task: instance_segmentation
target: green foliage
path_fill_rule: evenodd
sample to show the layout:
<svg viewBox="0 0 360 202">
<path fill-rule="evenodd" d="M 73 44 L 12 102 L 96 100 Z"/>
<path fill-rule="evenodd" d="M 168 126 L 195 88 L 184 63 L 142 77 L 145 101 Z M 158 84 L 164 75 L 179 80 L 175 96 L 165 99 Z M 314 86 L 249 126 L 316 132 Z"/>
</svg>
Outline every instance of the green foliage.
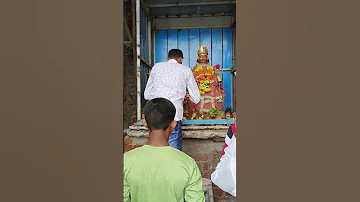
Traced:
<svg viewBox="0 0 360 202">
<path fill-rule="evenodd" d="M 220 111 L 215 108 L 213 108 L 207 113 L 210 115 L 214 115 L 212 114 L 216 115 L 220 115 L 222 113 Z"/>
</svg>

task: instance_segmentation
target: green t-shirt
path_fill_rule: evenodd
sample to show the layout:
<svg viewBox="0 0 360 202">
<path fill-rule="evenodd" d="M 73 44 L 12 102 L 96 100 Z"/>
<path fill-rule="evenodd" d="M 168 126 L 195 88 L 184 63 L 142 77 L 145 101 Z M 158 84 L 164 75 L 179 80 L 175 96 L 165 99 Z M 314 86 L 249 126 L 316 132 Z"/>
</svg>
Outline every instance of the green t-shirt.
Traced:
<svg viewBox="0 0 360 202">
<path fill-rule="evenodd" d="M 124 154 L 124 202 L 128 202 L 129 198 L 133 202 L 184 202 L 184 198 L 188 202 L 205 202 L 205 197 L 202 188 L 202 177 L 195 161 L 191 157 L 180 151 L 169 146 L 165 147 L 156 147 L 145 145 L 144 146 L 134 149 Z"/>
</svg>

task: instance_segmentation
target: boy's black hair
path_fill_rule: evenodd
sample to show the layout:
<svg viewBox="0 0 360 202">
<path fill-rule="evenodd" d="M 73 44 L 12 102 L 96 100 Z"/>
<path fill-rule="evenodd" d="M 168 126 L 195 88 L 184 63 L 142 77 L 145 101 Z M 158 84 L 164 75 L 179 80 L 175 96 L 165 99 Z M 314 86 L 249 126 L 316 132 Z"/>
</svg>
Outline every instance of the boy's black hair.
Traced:
<svg viewBox="0 0 360 202">
<path fill-rule="evenodd" d="M 183 58 L 183 52 L 179 49 L 173 49 L 169 51 L 168 56 L 169 59 L 174 59 Z"/>
<path fill-rule="evenodd" d="M 144 107 L 144 113 L 146 122 L 148 127 L 150 131 L 155 130 L 162 130 L 164 131 L 168 128 L 170 124 L 174 119 L 176 111 L 176 109 L 172 102 L 164 98 L 156 98 L 147 102 Z"/>
</svg>

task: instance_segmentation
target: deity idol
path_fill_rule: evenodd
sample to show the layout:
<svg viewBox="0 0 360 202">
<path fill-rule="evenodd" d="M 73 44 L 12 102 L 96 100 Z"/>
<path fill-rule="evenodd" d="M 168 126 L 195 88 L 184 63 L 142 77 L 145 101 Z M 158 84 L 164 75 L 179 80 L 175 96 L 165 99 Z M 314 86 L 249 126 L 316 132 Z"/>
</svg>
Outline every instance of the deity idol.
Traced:
<svg viewBox="0 0 360 202">
<path fill-rule="evenodd" d="M 202 44 L 198 50 L 197 62 L 195 67 L 193 67 L 192 71 L 199 88 L 201 98 L 199 103 L 195 104 L 186 99 L 184 103 L 184 118 L 187 119 L 224 119 L 224 111 L 223 113 L 225 93 L 222 83 L 222 79 L 220 71 L 220 65 L 215 65 L 213 68 L 209 63 L 208 49 Z"/>
</svg>

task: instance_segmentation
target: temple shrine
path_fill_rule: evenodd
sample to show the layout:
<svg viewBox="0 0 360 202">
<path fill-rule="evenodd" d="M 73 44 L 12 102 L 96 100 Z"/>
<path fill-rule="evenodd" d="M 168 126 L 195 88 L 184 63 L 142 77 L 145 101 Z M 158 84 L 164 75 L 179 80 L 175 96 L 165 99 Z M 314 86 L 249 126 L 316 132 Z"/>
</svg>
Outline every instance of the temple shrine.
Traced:
<svg viewBox="0 0 360 202">
<path fill-rule="evenodd" d="M 224 87 L 222 84 L 222 75 L 223 71 L 219 64 L 212 66 L 209 62 L 208 50 L 206 46 L 205 47 L 203 42 L 197 53 L 197 60 L 196 64 L 192 69 L 192 71 L 199 88 L 201 98 L 199 103 L 197 104 L 192 103 L 188 98 L 184 100 L 184 115 L 183 120 L 196 120 L 221 119 L 226 119 L 235 118 L 231 114 L 227 116 L 224 110 L 224 106 L 225 92 Z M 231 113 L 229 108 L 227 111 Z"/>
<path fill-rule="evenodd" d="M 224 1 L 210 2 L 205 0 L 182 2 L 171 0 L 136 0 L 127 2 L 126 9 L 133 14 L 128 16 L 124 27 L 124 34 L 127 39 L 125 45 L 130 58 L 124 62 L 126 78 L 132 78 L 125 80 L 124 88 L 124 115 L 124 153 L 147 143 L 149 131 L 142 123 L 143 108 L 146 102 L 143 93 L 154 64 L 161 62 L 165 62 L 171 49 L 180 49 L 183 53 L 183 59 L 182 64 L 190 68 L 196 81 L 200 94 L 200 102 L 196 104 L 192 103 L 188 98 L 184 98 L 184 111 L 182 123 L 182 138 L 183 152 L 195 159 L 203 179 L 203 190 L 207 202 L 235 201 L 235 197 L 228 195 L 212 183 L 210 179 L 220 159 L 221 151 L 224 145 L 226 135 L 230 125 L 234 123 L 236 106 L 235 98 L 236 90 L 235 81 L 237 64 L 235 55 L 236 51 L 236 24 L 235 1 Z"/>
</svg>

